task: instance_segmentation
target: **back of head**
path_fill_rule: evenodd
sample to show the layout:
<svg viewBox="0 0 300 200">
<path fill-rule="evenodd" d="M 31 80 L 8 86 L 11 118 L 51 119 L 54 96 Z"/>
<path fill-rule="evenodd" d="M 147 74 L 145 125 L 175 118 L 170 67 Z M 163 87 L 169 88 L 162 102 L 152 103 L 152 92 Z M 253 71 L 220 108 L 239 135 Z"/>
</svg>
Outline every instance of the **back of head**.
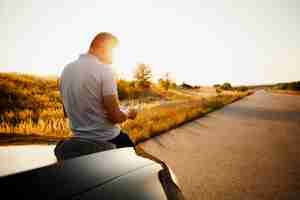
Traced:
<svg viewBox="0 0 300 200">
<path fill-rule="evenodd" d="M 106 32 L 102 32 L 100 33 L 99 33 L 95 36 L 90 45 L 90 50 L 95 50 L 101 48 L 114 47 L 118 44 L 118 40 L 117 37 L 110 33 Z"/>
</svg>

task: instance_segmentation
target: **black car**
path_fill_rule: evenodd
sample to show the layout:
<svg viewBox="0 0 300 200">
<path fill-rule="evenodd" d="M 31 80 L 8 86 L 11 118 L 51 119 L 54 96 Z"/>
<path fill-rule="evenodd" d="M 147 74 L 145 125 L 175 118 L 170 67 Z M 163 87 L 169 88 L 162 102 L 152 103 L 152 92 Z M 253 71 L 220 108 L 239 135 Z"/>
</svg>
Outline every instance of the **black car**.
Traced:
<svg viewBox="0 0 300 200">
<path fill-rule="evenodd" d="M 172 199 L 184 199 L 173 172 L 162 162 L 158 162 L 136 155 L 134 148 L 120 148 L 91 154 L 63 161 L 44 167 L 1 177 L 1 196 L 16 200 L 25 199 L 79 199 L 83 200 L 102 199 L 136 199 L 149 200 Z"/>
</svg>

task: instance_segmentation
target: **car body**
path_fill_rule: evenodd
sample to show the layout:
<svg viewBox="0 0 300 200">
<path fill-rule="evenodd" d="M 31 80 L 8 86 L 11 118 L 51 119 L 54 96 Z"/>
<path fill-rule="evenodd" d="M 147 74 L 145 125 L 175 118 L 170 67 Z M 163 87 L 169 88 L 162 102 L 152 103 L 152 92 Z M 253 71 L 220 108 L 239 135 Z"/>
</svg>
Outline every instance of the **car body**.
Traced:
<svg viewBox="0 0 300 200">
<path fill-rule="evenodd" d="M 179 187 L 170 168 L 162 162 L 160 163 L 154 161 L 137 155 L 133 148 L 119 148 L 82 156 L 62 161 L 43 167 L 9 175 L 4 176 L 0 178 L 2 195 L 14 199 L 80 199 L 84 200 L 101 199 L 141 199 L 145 200 L 176 199 L 184 199 Z"/>
</svg>

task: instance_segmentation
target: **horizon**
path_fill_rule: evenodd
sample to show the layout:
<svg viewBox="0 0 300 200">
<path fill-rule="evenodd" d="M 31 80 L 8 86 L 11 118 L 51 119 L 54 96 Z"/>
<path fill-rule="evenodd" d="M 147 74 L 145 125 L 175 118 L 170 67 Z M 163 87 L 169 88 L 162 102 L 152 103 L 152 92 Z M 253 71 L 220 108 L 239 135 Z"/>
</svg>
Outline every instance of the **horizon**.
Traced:
<svg viewBox="0 0 300 200">
<path fill-rule="evenodd" d="M 120 42 L 113 67 L 121 77 L 128 79 L 132 78 L 133 71 L 138 63 L 144 63 L 151 66 L 155 81 L 169 71 L 177 83 L 185 82 L 194 85 L 211 85 L 229 82 L 235 85 L 255 85 L 280 83 L 300 80 L 300 40 L 298 36 L 300 20 L 299 13 L 300 4 L 295 0 L 291 0 L 283 2 L 270 0 L 245 2 L 231 1 L 218 2 L 205 0 L 201 1 L 191 0 L 184 3 L 179 1 L 163 2 L 157 0 L 151 1 L 115 2 L 102 2 L 97 1 L 81 2 L 61 1 L 41 2 L 34 0 L 21 3 L 14 0 L 5 0 L 0 2 L 0 20 L 2 29 L 1 36 L 3 40 L 0 51 L 3 57 L 0 62 L 1 72 L 13 72 L 45 76 L 59 76 L 64 66 L 76 59 L 81 54 L 86 52 L 91 40 L 98 32 L 107 31 L 112 33 L 118 37 Z"/>
<path fill-rule="evenodd" d="M 0 74 L 3 73 L 21 75 L 27 75 L 39 78 L 52 79 L 56 79 L 60 77 L 56 75 L 34 74 L 32 73 L 16 72 L 0 72 Z M 290 80 L 292 81 L 284 82 L 273 82 L 258 84 L 233 84 L 229 82 L 232 86 L 250 86 L 248 87 L 255 86 L 263 86 L 279 84 L 284 83 L 299 82 L 300 80 Z M 213 87 L 213 85 L 218 84 L 222 85 L 223 84 L 227 82 L 217 83 L 212 83 L 211 85 L 207 84 L 193 84 L 189 83 L 186 81 L 178 82 L 177 80 L 176 84 L 179 85 L 183 84 L 184 83 L 189 84 L 193 86 L 209 87 Z M 134 79 L 119 78 L 121 79 L 116 79 L 119 80 L 132 81 L 136 79 L 132 78 Z M 150 82 L 157 84 L 158 84 L 158 78 L 154 79 Z"/>
</svg>

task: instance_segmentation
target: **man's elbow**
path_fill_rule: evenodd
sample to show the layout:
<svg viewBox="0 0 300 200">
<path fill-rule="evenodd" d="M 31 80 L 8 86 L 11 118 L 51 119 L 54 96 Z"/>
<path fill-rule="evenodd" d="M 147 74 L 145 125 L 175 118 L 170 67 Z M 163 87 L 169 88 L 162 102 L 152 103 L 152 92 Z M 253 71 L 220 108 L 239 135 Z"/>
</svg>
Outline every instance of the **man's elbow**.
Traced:
<svg viewBox="0 0 300 200">
<path fill-rule="evenodd" d="M 109 115 L 107 116 L 110 121 L 115 124 L 124 122 L 126 119 L 126 118 L 119 115 L 116 113 L 112 112 L 107 114 Z"/>
<path fill-rule="evenodd" d="M 121 123 L 120 120 L 117 119 L 112 117 L 108 117 L 109 121 L 113 123 L 114 124 Z"/>
</svg>

